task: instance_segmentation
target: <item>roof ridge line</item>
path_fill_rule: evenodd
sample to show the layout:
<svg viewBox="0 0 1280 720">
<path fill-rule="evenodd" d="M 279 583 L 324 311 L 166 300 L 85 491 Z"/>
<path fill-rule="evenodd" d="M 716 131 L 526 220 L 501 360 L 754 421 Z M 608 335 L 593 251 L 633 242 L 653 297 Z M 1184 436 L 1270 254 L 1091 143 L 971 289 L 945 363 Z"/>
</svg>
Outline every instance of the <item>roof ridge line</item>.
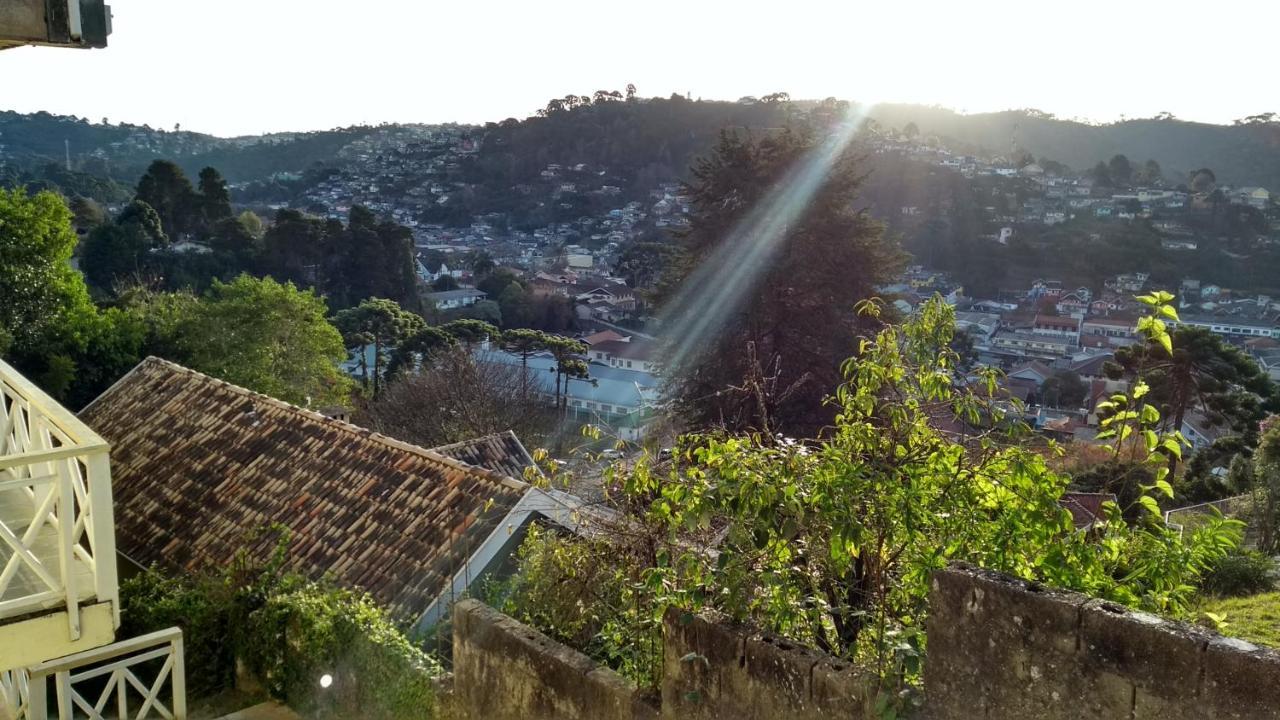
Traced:
<svg viewBox="0 0 1280 720">
<path fill-rule="evenodd" d="M 416 454 L 446 465 L 488 476 L 513 489 L 524 489 L 530 486 L 526 483 L 489 469 L 468 464 L 457 459 L 348 422 L 329 417 L 315 411 L 260 393 L 157 356 L 149 355 L 93 401 L 95 403 L 117 387 L 128 377 L 146 364 L 161 365 L 173 370 L 223 386 L 237 394 L 265 402 L 278 408 L 312 420 L 331 424 L 348 433 L 368 438 L 385 445 Z"/>
</svg>

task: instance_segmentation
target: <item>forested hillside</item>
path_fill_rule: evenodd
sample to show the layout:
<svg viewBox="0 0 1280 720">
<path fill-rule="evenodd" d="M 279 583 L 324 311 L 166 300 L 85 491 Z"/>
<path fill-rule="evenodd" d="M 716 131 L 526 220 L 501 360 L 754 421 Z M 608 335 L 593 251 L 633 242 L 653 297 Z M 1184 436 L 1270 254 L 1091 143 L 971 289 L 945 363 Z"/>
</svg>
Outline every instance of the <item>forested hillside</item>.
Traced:
<svg viewBox="0 0 1280 720">
<path fill-rule="evenodd" d="M 914 122 L 923 135 L 936 135 L 960 148 L 981 154 L 1009 154 L 1015 142 L 1019 151 L 1062 162 L 1079 171 L 1120 153 L 1139 160 L 1154 159 L 1165 169 L 1167 178 L 1180 177 L 1197 168 L 1213 167 L 1220 181 L 1234 185 L 1280 186 L 1280 123 L 1261 115 L 1248 123 L 1227 126 L 1183 121 L 1171 118 L 1136 119 L 1099 126 L 1059 119 L 1029 110 L 966 115 L 947 109 L 913 105 L 882 105 L 871 113 L 883 126 L 900 128 Z"/>
<path fill-rule="evenodd" d="M 110 124 L 108 118 L 96 120 L 38 112 L 30 115 L 0 110 L 0 175 L 41 180 L 44 167 L 51 163 L 64 167 L 69 153 L 73 171 L 132 184 L 155 158 L 171 159 L 193 176 L 203 167 L 212 165 L 225 169 L 225 175 L 232 183 L 260 178 L 283 172 L 299 172 L 315 164 L 332 161 L 339 149 L 367 134 L 372 128 L 357 127 L 305 133 L 288 133 L 238 138 L 223 138 L 176 129 L 172 131 L 124 123 Z M 71 193 L 88 194 L 72 188 Z M 95 196 L 105 201 L 112 198 Z"/>
<path fill-rule="evenodd" d="M 681 177 L 692 157 L 707 150 L 726 126 L 758 131 L 783 125 L 790 114 L 816 105 L 808 101 L 786 102 L 783 93 L 733 102 L 692 100 L 681 97 L 624 100 L 620 91 L 597 91 L 594 98 L 572 95 L 553 100 L 535 116 L 486 124 L 479 153 L 466 169 L 466 181 L 503 189 L 535 179 L 548 164 L 605 166 L 621 184 L 645 188 Z M 1230 127 L 1170 119 L 1141 119 L 1098 125 L 1062 120 L 1032 110 L 966 115 L 942 108 L 911 105 L 878 105 L 870 111 L 880 128 L 898 130 L 913 124 L 924 137 L 936 137 L 950 149 L 988 156 L 1028 153 L 1083 170 L 1120 152 L 1137 161 L 1156 160 L 1172 180 L 1200 167 L 1212 167 L 1221 183 L 1280 187 L 1280 123 L 1265 115 Z M 231 183 L 265 179 L 279 173 L 297 174 L 317 166 L 342 166 L 340 150 L 376 131 L 373 127 L 355 127 L 316 132 L 225 138 L 174 129 L 170 130 L 39 113 L 0 112 L 0 173 L 11 179 L 42 181 L 48 163 L 64 164 L 68 146 L 74 171 L 131 184 L 154 158 L 168 158 L 193 175 L 206 166 L 217 166 Z M 96 189 L 97 199 L 108 200 L 113 190 Z M 479 198 L 478 211 L 494 204 Z"/>
</svg>

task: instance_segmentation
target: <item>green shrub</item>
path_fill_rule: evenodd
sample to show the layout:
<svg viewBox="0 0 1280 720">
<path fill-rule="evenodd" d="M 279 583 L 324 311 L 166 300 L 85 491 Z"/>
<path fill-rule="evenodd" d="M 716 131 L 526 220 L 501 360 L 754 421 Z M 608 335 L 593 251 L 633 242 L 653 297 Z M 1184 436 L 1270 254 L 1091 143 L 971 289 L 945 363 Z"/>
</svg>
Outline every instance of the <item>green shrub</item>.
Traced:
<svg viewBox="0 0 1280 720">
<path fill-rule="evenodd" d="M 234 594 L 229 587 L 212 577 L 166 577 L 157 572 L 147 571 L 127 580 L 120 587 L 122 614 L 120 637 L 131 637 L 174 626 L 182 628 L 188 692 L 194 697 L 209 696 L 234 685 L 235 655 L 233 645 L 227 642 L 227 629 L 232 623 Z"/>
<path fill-rule="evenodd" d="M 506 613 L 597 660 L 644 687 L 656 687 L 661 671 L 662 650 L 660 618 L 661 609 L 653 603 L 653 595 L 639 584 L 640 566 L 626 555 L 626 548 L 605 541 L 566 537 L 534 525 L 519 550 L 520 570 L 502 589 L 506 601 L 500 606 Z"/>
<path fill-rule="evenodd" d="M 381 720 L 436 717 L 434 681 L 441 673 L 439 665 L 417 648 L 368 595 L 278 571 L 280 555 L 264 569 L 248 569 L 241 560 L 222 573 L 168 578 L 152 569 L 122 584 L 122 634 L 139 634 L 177 625 L 183 629 L 189 691 L 193 697 L 210 695 L 234 685 L 237 659 L 271 695 L 312 718 L 370 718 Z M 319 681 L 326 673 L 334 679 L 330 687 L 322 688 Z"/>
<path fill-rule="evenodd" d="M 1273 560 L 1264 554 L 1254 551 L 1240 551 L 1226 556 L 1214 563 L 1202 578 L 1201 587 L 1205 592 L 1221 597 L 1232 597 L 1252 595 L 1272 590 L 1275 586 L 1274 572 L 1275 564 Z"/>
</svg>

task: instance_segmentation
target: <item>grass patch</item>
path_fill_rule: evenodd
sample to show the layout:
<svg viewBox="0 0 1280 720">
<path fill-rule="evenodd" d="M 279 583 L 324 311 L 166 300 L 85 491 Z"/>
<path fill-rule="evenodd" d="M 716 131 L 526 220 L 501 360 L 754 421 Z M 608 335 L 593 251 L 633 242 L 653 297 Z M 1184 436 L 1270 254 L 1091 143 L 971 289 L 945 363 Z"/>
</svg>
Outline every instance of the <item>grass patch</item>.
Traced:
<svg viewBox="0 0 1280 720">
<path fill-rule="evenodd" d="M 1209 599 L 1199 608 L 1201 612 L 1209 612 L 1224 615 L 1226 625 L 1222 630 L 1223 634 L 1241 638 L 1255 643 L 1280 648 L 1280 592 L 1271 592 L 1245 597 L 1235 598 Z"/>
</svg>

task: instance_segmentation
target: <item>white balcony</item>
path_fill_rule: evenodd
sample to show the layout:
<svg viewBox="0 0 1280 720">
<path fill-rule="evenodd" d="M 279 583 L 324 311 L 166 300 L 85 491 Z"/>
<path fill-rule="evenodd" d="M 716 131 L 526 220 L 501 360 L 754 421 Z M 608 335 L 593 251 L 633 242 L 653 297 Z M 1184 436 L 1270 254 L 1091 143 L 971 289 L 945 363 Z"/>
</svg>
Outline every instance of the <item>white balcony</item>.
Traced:
<svg viewBox="0 0 1280 720">
<path fill-rule="evenodd" d="M 33 667 L 0 674 L 0 718 L 7 720 L 46 720 L 51 717 L 69 720 L 84 718 L 92 720 L 140 720 L 151 716 L 170 720 L 186 720 L 185 672 L 182 635 L 178 628 L 164 630 L 46 662 Z M 50 679 L 54 693 L 54 707 L 50 707 Z"/>
<path fill-rule="evenodd" d="M 0 360 L 0 672 L 32 665 L 113 642 L 119 616 L 110 469 L 107 443 L 68 411 Z"/>
</svg>

